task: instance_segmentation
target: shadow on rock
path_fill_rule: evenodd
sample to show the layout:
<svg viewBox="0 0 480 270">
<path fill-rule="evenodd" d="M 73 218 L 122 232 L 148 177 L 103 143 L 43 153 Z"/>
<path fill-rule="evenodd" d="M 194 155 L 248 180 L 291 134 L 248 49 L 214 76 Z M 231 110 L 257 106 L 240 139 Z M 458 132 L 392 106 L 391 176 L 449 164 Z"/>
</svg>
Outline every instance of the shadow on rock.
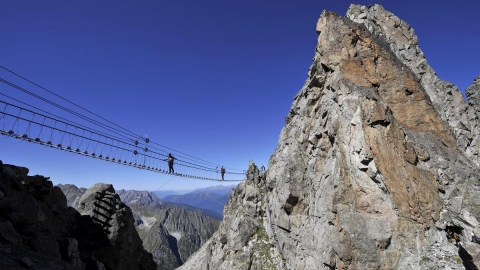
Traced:
<svg viewBox="0 0 480 270">
<path fill-rule="evenodd" d="M 465 268 L 465 269 L 470 270 L 478 270 L 478 267 L 474 264 L 473 259 L 473 258 L 464 248 L 461 244 L 458 244 L 459 250 L 458 248 L 458 253 L 460 257 Z"/>
</svg>

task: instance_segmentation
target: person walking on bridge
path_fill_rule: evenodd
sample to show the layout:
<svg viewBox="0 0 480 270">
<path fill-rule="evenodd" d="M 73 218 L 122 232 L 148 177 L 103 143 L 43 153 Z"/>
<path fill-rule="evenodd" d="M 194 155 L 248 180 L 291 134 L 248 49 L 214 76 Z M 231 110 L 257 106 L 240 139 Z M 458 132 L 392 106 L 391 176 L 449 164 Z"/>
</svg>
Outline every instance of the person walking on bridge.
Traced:
<svg viewBox="0 0 480 270">
<path fill-rule="evenodd" d="M 221 173 L 222 180 L 224 180 L 224 175 L 226 171 L 224 167 L 222 166 L 220 171 Z"/>
<path fill-rule="evenodd" d="M 174 168 L 173 168 L 175 157 L 173 157 L 171 153 L 169 153 L 166 159 L 163 160 L 168 162 L 169 169 L 169 173 L 174 173 Z"/>
</svg>

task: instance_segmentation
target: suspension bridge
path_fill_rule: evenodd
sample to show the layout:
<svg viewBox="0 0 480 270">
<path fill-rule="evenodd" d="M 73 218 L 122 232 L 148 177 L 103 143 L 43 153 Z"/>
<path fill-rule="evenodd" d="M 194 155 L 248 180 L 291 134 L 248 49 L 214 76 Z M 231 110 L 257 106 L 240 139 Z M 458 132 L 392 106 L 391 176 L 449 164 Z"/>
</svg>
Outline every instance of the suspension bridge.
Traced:
<svg viewBox="0 0 480 270">
<path fill-rule="evenodd" d="M 1 70 L 35 88 L 47 92 L 68 103 L 69 107 L 63 106 L 11 81 L 0 77 L 0 81 L 3 89 L 19 91 L 33 98 L 51 106 L 63 114 L 71 117 L 62 117 L 50 111 L 31 105 L 32 102 L 26 102 L 0 91 L 0 135 L 55 149 L 125 166 L 153 172 L 200 180 L 217 181 L 243 181 L 245 177 L 245 170 L 225 167 L 226 171 L 222 180 L 219 165 L 170 148 L 150 140 L 146 135 L 141 136 L 110 121 L 81 106 L 58 95 L 46 88 L 0 65 Z M 170 173 L 167 160 L 168 153 L 173 153 L 175 159 L 174 172 Z M 78 120 L 72 121 L 73 116 Z M 78 113 L 79 109 L 85 113 Z"/>
</svg>

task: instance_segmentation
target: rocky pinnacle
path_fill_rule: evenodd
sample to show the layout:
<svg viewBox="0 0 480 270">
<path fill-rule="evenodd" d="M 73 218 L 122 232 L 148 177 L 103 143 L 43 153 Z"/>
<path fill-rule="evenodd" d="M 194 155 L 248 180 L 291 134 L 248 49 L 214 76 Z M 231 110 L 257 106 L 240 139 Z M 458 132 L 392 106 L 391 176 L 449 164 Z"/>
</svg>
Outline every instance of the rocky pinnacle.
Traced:
<svg viewBox="0 0 480 270">
<path fill-rule="evenodd" d="M 322 12 L 317 24 L 318 42 L 306 82 L 295 97 L 280 135 L 278 145 L 269 162 L 269 170 L 261 173 L 252 162 L 247 173 L 248 179 L 237 187 L 224 210 L 224 220 L 212 238 L 179 269 L 473 269 L 480 260 L 480 245 L 469 242 L 471 233 L 479 234 L 480 207 L 477 98 L 478 78 L 467 92 L 471 103 L 466 103 L 456 87 L 439 79 L 426 61 L 413 30 L 409 25 L 378 5 L 368 7 L 351 5 L 345 17 L 326 11 Z M 457 235 L 457 241 L 446 237 L 447 229 Z"/>
</svg>

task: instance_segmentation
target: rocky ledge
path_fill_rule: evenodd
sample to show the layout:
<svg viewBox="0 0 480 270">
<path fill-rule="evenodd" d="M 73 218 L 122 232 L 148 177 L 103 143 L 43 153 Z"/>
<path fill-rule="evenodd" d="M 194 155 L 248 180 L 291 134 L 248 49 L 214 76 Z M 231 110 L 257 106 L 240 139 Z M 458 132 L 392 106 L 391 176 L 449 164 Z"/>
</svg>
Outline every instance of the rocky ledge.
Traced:
<svg viewBox="0 0 480 270">
<path fill-rule="evenodd" d="M 28 169 L 11 165 L 3 165 L 0 161 L 0 268 L 5 270 L 26 268 L 39 269 L 132 269 L 153 270 L 157 267 L 151 254 L 145 251 L 142 246 L 142 242 L 134 226 L 134 220 L 130 209 L 121 202 L 111 185 L 98 184 L 88 190 L 80 200 L 80 204 L 83 208 L 80 213 L 73 208 L 67 206 L 67 200 L 60 188 L 56 187 L 45 177 L 38 175 L 28 177 Z"/>
</svg>

